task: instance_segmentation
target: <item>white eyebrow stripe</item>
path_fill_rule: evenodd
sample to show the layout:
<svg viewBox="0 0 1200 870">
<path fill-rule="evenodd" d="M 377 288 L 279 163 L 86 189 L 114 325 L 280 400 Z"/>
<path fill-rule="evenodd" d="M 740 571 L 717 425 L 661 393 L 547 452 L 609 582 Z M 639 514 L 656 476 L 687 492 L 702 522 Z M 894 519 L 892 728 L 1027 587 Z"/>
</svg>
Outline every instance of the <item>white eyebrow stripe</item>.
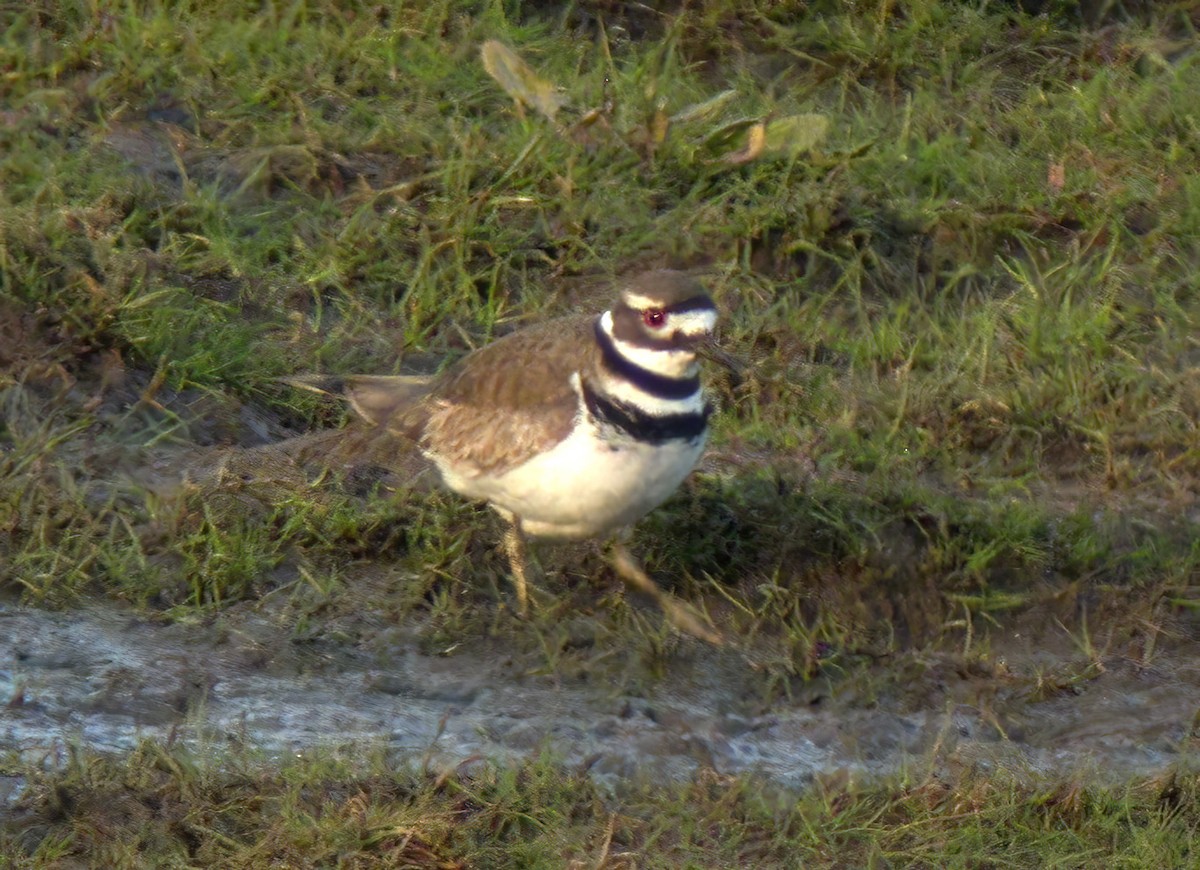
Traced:
<svg viewBox="0 0 1200 870">
<path fill-rule="evenodd" d="M 622 301 L 629 307 L 639 311 L 655 309 L 669 310 L 673 307 L 669 304 L 664 304 L 662 300 L 642 295 L 626 290 L 621 295 Z M 698 301 L 705 298 L 697 294 L 694 306 L 689 306 L 684 310 L 714 310 L 711 301 L 706 299 L 703 304 Z"/>
<path fill-rule="evenodd" d="M 626 291 L 621 295 L 626 305 L 637 310 L 660 309 L 664 307 L 661 302 L 651 298 Z"/>
<path fill-rule="evenodd" d="M 693 336 L 711 333 L 715 329 L 717 318 L 716 312 L 712 310 L 700 309 L 668 314 L 667 324 L 686 335 Z"/>
</svg>

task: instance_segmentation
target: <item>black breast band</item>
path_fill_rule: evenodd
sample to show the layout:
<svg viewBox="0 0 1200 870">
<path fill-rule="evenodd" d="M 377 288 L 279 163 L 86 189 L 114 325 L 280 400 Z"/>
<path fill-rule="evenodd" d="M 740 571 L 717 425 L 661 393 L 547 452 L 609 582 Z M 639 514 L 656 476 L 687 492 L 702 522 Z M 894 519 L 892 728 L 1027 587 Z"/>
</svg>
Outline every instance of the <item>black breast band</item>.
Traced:
<svg viewBox="0 0 1200 870">
<path fill-rule="evenodd" d="M 619 429 L 635 440 L 657 445 L 674 440 L 692 440 L 704 434 L 712 408 L 710 404 L 706 404 L 702 411 L 657 415 L 648 414 L 641 410 L 624 402 L 603 396 L 592 389 L 584 381 L 581 386 L 586 407 L 595 420 Z"/>
</svg>

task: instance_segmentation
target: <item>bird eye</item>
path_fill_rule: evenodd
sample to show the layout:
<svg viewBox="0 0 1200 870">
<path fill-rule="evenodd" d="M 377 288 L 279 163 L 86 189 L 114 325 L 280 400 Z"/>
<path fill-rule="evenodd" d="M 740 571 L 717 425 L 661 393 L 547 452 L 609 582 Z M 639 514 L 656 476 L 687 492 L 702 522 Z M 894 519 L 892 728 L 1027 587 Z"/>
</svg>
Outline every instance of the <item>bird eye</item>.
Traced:
<svg viewBox="0 0 1200 870">
<path fill-rule="evenodd" d="M 666 323 L 667 317 L 667 313 L 661 309 L 649 309 L 642 312 L 643 323 L 648 326 L 655 329 L 661 328 Z"/>
</svg>

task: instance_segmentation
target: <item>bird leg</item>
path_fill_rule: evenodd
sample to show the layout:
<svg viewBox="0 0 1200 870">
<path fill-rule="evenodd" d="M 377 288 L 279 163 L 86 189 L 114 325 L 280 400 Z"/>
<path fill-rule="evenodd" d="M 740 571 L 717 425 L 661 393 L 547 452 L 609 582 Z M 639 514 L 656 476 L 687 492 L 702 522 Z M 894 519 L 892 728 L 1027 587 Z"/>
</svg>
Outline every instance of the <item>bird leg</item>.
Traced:
<svg viewBox="0 0 1200 870">
<path fill-rule="evenodd" d="M 528 612 L 527 549 L 525 536 L 520 527 L 520 519 L 514 517 L 510 523 L 509 527 L 505 534 L 503 542 L 504 549 L 509 561 L 518 602 L 518 612 L 520 616 L 526 616 Z"/>
<path fill-rule="evenodd" d="M 725 644 L 724 637 L 692 608 L 661 588 L 652 580 L 626 546 L 627 533 L 615 539 L 612 546 L 612 563 L 615 570 L 626 584 L 653 598 L 669 621 L 679 630 L 717 646 Z"/>
</svg>

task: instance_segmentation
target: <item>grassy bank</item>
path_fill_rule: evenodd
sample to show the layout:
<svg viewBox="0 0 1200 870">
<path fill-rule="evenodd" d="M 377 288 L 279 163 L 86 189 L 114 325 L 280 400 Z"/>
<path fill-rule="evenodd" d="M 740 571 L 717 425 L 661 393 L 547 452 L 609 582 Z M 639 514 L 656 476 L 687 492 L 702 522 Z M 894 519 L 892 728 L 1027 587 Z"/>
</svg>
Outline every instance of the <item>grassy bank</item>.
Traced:
<svg viewBox="0 0 1200 870">
<path fill-rule="evenodd" d="M 44 867 L 70 866 L 74 857 L 87 856 L 92 866 L 123 867 L 553 867 L 970 867 L 1093 866 L 1102 861 L 1125 867 L 1185 867 L 1195 853 L 1196 777 L 1172 777 L 1104 788 L 1069 782 L 1030 786 L 999 776 L 968 775 L 951 783 L 932 777 L 865 792 L 842 782 L 820 783 L 799 798 L 714 774 L 679 787 L 630 786 L 621 796 L 604 795 L 584 774 L 564 771 L 545 758 L 503 771 L 469 764 L 469 771 L 397 773 L 393 762 L 381 757 L 367 761 L 324 758 L 270 765 L 233 761 L 217 773 L 183 753 L 149 745 L 120 762 L 76 756 L 65 772 L 37 783 L 23 809 L 18 835 L 0 831 L 0 857 Z"/>
</svg>

